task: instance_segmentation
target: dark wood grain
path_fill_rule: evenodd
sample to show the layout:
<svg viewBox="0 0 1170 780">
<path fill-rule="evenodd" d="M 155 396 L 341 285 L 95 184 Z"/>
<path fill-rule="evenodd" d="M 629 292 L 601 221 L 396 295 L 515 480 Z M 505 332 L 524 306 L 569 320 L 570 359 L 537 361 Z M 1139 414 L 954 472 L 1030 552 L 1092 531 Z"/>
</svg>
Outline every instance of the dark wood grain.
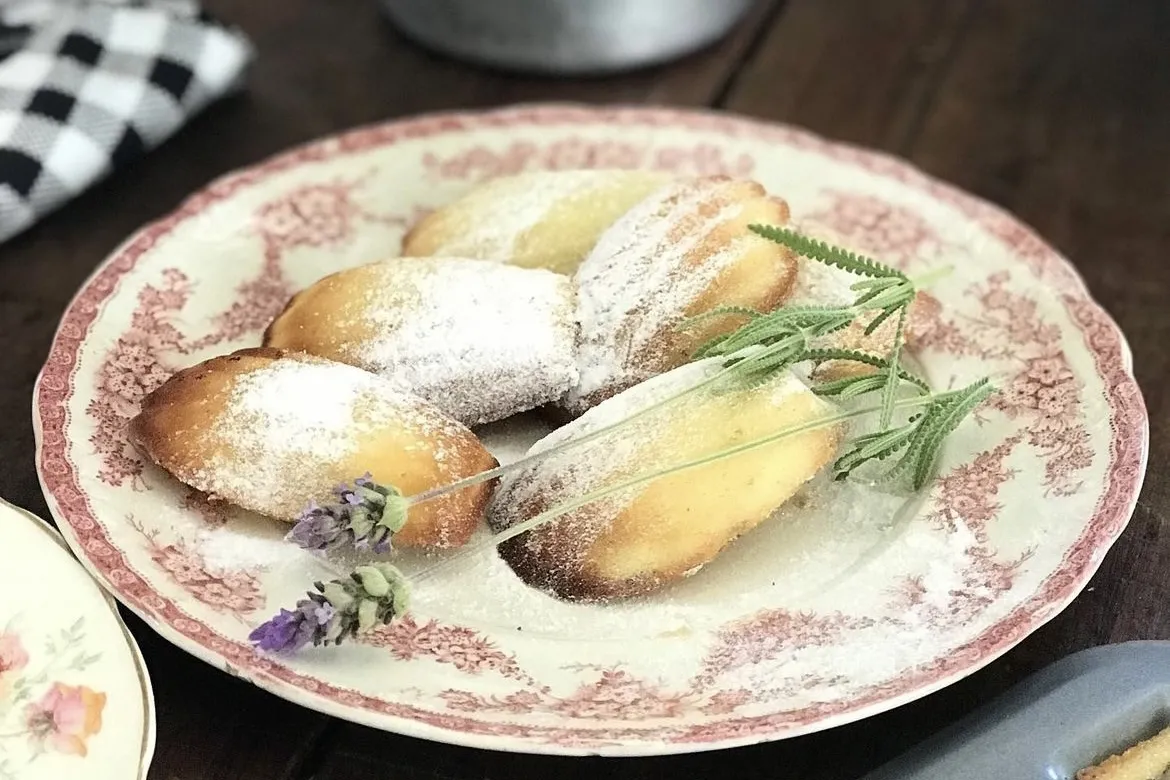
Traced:
<svg viewBox="0 0 1170 780">
<path fill-rule="evenodd" d="M 127 622 L 139 643 L 148 666 L 155 695 L 159 732 L 150 777 L 168 780 L 196 780 L 229 778 L 243 780 L 267 780 L 300 776 L 301 767 L 317 748 L 331 721 L 324 716 L 276 698 L 246 682 L 211 669 L 202 662 L 176 650 L 132 615 Z"/>
<path fill-rule="evenodd" d="M 839 0 L 829 3 L 806 0 L 793 0 L 759 45 L 757 54 L 742 70 L 728 92 L 723 107 L 746 114 L 800 124 L 840 140 L 903 153 L 928 103 L 932 100 L 961 35 L 965 32 L 978 0 L 942 0 L 932 3 L 903 0 L 875 3 L 858 0 Z"/>
<path fill-rule="evenodd" d="M 45 514 L 33 467 L 29 396 L 58 317 L 78 284 L 130 231 L 173 208 L 181 198 L 217 175 L 312 138 L 359 124 L 426 111 L 544 100 L 711 105 L 806 126 L 825 135 L 903 154 L 929 171 L 1015 211 L 1071 257 L 1093 291 L 1129 334 L 1152 419 L 1151 469 L 1133 523 L 1087 590 L 1067 611 L 1007 656 L 956 686 L 877 718 L 786 743 L 684 757 L 613 761 L 528 757 L 436 745 L 353 726 L 287 704 L 184 655 L 132 619 L 154 679 L 159 711 L 159 738 L 151 780 L 345 780 L 361 778 L 587 778 L 603 773 L 625 780 L 647 776 L 854 779 L 1038 668 L 1082 646 L 1134 638 L 1170 637 L 1170 408 L 1170 312 L 1170 87 L 1170 6 L 1159 0 L 1070 0 L 1061 4 L 1035 0 L 888 0 L 766 0 L 727 41 L 681 62 L 615 78 L 564 81 L 485 72 L 427 54 L 399 38 L 379 17 L 374 0 L 208 0 L 208 8 L 245 28 L 259 50 L 246 92 L 212 108 L 166 145 L 0 249 L 0 330 L 7 365 L 0 383 L 0 415 L 7 425 L 0 439 L 0 495 Z"/>
<path fill-rule="evenodd" d="M 1165 3 L 1145 2 L 1122 6 L 1102 0 L 1073 3 L 1054 15 L 1050 5 L 1005 1 L 989 2 L 958 54 L 916 141 L 913 158 L 929 170 L 1009 207 L 1070 257 L 1094 294 L 1131 338 L 1136 376 L 1143 389 L 1151 421 L 1150 469 L 1132 523 L 1094 581 L 1094 591 L 1080 599 L 1028 649 L 1049 660 L 1081 646 L 1126 639 L 1170 637 L 1170 553 L 1170 483 L 1165 466 L 1170 456 L 1170 359 L 1166 350 L 1170 321 L 1165 301 L 1170 293 L 1170 222 L 1170 9 Z"/>
</svg>

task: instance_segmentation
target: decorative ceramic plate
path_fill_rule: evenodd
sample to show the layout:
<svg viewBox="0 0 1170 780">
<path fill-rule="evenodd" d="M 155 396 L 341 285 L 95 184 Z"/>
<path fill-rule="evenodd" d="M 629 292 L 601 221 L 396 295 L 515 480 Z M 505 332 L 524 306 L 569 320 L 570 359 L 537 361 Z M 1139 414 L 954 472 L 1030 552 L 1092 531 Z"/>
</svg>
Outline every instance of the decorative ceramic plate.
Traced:
<svg viewBox="0 0 1170 780">
<path fill-rule="evenodd" d="M 1012 217 L 888 157 L 826 141 L 799 130 L 724 116 L 671 111 L 548 106 L 429 117 L 365 128 L 303 147 L 215 182 L 120 247 L 85 284 L 66 312 L 34 397 L 39 472 L 51 507 L 78 555 L 126 604 L 175 644 L 270 691 L 323 712 L 400 733 L 488 748 L 557 753 L 647 754 L 692 751 L 789 737 L 864 717 L 940 689 L 994 659 L 1060 611 L 1083 587 L 1129 519 L 1143 475 L 1148 425 L 1123 338 L 1066 261 Z M 687 582 L 640 601 L 607 605 L 566 604 L 526 588 L 490 550 L 420 592 L 410 615 L 352 645 L 280 658 L 257 655 L 246 641 L 250 629 L 296 599 L 323 569 L 315 559 L 281 540 L 286 527 L 210 506 L 137 456 L 124 435 L 142 397 L 178 368 L 260 340 L 262 329 L 294 291 L 337 269 L 393 255 L 411 222 L 487 177 L 533 168 L 591 167 L 637 167 L 754 177 L 789 201 L 797 224 L 913 270 L 949 263 L 956 270 L 931 290 L 940 304 L 920 362 L 940 387 L 991 373 L 1002 389 L 948 444 L 937 480 L 920 500 L 886 506 L 849 504 L 829 518 L 793 511 L 755 531 Z M 538 423 L 522 420 L 488 433 L 502 460 L 540 433 Z"/>
<path fill-rule="evenodd" d="M 107 780 L 145 779 L 154 746 L 154 708 L 150 681 L 136 643 L 121 620 L 115 603 L 77 562 L 56 531 L 32 515 L 0 499 L 0 591 L 9 594 L 0 610 L 0 780 L 55 780 L 70 776 Z"/>
</svg>

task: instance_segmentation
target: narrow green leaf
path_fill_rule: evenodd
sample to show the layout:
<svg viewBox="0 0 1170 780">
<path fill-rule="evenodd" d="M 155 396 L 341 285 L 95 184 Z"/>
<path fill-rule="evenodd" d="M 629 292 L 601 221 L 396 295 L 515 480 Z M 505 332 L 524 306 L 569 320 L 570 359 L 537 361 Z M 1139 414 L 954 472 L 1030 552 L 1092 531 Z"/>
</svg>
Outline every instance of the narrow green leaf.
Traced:
<svg viewBox="0 0 1170 780">
<path fill-rule="evenodd" d="M 859 377 L 847 377 L 842 379 L 826 382 L 822 382 L 812 385 L 811 389 L 815 394 L 823 396 L 830 397 L 837 395 L 846 389 L 859 379 Z"/>
<path fill-rule="evenodd" d="M 865 306 L 866 310 L 878 310 L 895 309 L 909 305 L 917 295 L 917 290 L 910 281 L 903 281 L 879 292 L 879 294 L 868 300 Z"/>
<path fill-rule="evenodd" d="M 927 481 L 940 453 L 945 440 L 958 426 L 967 415 L 982 403 L 994 390 L 986 378 L 970 385 L 957 398 L 943 406 L 933 417 L 928 414 L 920 424 L 924 430 L 922 443 L 915 457 L 913 479 L 912 484 L 915 490 L 921 489 Z"/>
<path fill-rule="evenodd" d="M 835 478 L 840 479 L 847 477 L 854 469 L 871 460 L 884 460 L 907 446 L 912 439 L 915 429 L 911 424 L 893 429 L 860 436 L 854 440 L 852 448 L 834 463 Z"/>
<path fill-rule="evenodd" d="M 845 399 L 853 398 L 863 394 L 876 391 L 882 389 L 886 383 L 885 377 L 882 373 L 878 373 L 856 378 L 852 384 L 844 389 L 838 394 L 840 398 Z"/>
<path fill-rule="evenodd" d="M 861 276 L 882 278 L 884 277 L 907 278 L 902 272 L 869 258 L 828 244 L 785 228 L 754 224 L 749 226 L 752 231 L 765 238 L 785 246 L 801 255 Z"/>
<path fill-rule="evenodd" d="M 899 313 L 893 344 L 887 358 L 891 368 L 887 369 L 887 374 L 882 397 L 882 411 L 879 423 L 880 428 L 887 428 L 891 423 L 896 396 L 900 381 L 896 368 L 900 361 L 907 315 L 905 307 Z"/>
<path fill-rule="evenodd" d="M 902 309 L 896 308 L 887 308 L 880 311 L 876 317 L 869 322 L 864 331 L 865 336 L 872 335 L 886 320 Z"/>
<path fill-rule="evenodd" d="M 750 319 L 755 319 L 764 315 L 760 312 L 747 307 L 733 306 L 719 306 L 702 313 L 689 317 L 683 320 L 681 327 L 686 328 L 711 319 L 735 316 L 746 317 Z"/>
<path fill-rule="evenodd" d="M 806 351 L 805 359 L 820 363 L 836 360 L 858 362 L 881 369 L 890 369 L 890 364 L 889 360 L 880 356 L 856 350 L 829 348 L 813 348 Z M 924 393 L 932 392 L 930 386 L 925 380 L 913 373 L 899 366 L 897 375 L 903 380 L 910 383 Z"/>
<path fill-rule="evenodd" d="M 722 344 L 726 341 L 730 334 L 725 334 L 714 338 L 704 343 L 697 349 L 692 357 L 692 360 L 701 360 L 719 354 L 718 350 Z"/>
</svg>

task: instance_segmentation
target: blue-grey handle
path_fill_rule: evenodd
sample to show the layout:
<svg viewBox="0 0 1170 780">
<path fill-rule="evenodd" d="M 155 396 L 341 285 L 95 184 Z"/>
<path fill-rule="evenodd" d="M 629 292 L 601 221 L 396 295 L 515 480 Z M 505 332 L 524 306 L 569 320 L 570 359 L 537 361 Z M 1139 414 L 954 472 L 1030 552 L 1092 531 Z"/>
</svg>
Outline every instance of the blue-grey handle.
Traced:
<svg viewBox="0 0 1170 780">
<path fill-rule="evenodd" d="M 1120 751 L 1170 725 L 1170 642 L 1146 641 L 1104 646 L 1076 653 L 1035 674 L 984 707 L 861 780 L 1069 780 L 1081 769 Z"/>
</svg>

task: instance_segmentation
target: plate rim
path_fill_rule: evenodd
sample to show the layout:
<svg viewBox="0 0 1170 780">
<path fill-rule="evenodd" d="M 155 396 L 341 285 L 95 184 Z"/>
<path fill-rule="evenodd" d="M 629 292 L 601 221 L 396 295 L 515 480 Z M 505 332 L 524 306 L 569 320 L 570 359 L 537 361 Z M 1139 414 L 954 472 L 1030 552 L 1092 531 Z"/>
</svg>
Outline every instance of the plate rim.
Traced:
<svg viewBox="0 0 1170 780">
<path fill-rule="evenodd" d="M 1134 374 L 1132 352 L 1118 324 L 1093 297 L 1075 266 L 1016 217 L 1000 207 L 923 172 L 912 163 L 885 152 L 833 140 L 792 125 L 717 111 L 620 105 L 591 106 L 569 103 L 535 103 L 476 111 L 435 112 L 367 124 L 301 144 L 215 178 L 170 211 L 131 234 L 95 267 L 66 306 L 33 390 L 32 399 L 37 475 L 51 512 L 79 560 L 115 597 L 170 643 L 200 659 L 292 702 L 342 719 L 409 736 L 452 744 L 513 752 L 570 755 L 642 756 L 705 751 L 794 737 L 870 717 L 938 691 L 988 665 L 1064 610 L 1083 590 L 1129 522 L 1141 490 L 1148 460 L 1150 420 Z M 1079 325 L 1100 377 L 1118 381 L 1105 387 L 1111 415 L 1128 412 L 1126 433 L 1113 435 L 1102 497 L 1059 567 L 1048 573 L 1031 599 L 1056 575 L 1071 574 L 1060 593 L 1045 600 L 1010 632 L 1003 628 L 1024 603 L 959 649 L 991 641 L 976 657 L 900 693 L 798 725 L 763 726 L 763 732 L 682 742 L 644 737 L 593 746 L 547 742 L 533 736 L 497 735 L 461 730 L 334 700 L 271 674 L 272 663 L 257 662 L 256 669 L 235 666 L 228 657 L 190 637 L 125 594 L 96 566 L 56 497 L 48 472 L 43 411 L 57 405 L 46 394 L 45 374 L 64 349 L 71 372 L 82 337 L 64 334 L 68 319 L 101 274 L 108 272 L 133 248 L 181 223 L 203 199 L 213 203 L 226 197 L 240 177 L 266 175 L 304 162 L 438 134 L 512 125 L 577 124 L 679 127 L 737 137 L 782 137 L 790 143 L 845 158 L 939 196 L 973 220 L 999 223 L 1009 229 L 1014 240 L 1028 245 L 1037 264 L 1054 276 L 1055 288 L 1070 303 L 1076 303 L 1084 315 Z M 1069 560 L 1072 550 L 1087 545 L 1088 559 L 1078 563 Z M 1111 374 L 1101 362 L 1116 350 L 1120 363 Z M 764 723 L 775 712 L 732 720 Z M 360 143 L 367 135 L 387 135 L 380 143 Z M 532 729 L 536 734 L 566 730 L 552 726 Z M 113 284 L 101 300 L 113 294 Z M 83 512 L 90 510 L 83 495 Z"/>
</svg>

